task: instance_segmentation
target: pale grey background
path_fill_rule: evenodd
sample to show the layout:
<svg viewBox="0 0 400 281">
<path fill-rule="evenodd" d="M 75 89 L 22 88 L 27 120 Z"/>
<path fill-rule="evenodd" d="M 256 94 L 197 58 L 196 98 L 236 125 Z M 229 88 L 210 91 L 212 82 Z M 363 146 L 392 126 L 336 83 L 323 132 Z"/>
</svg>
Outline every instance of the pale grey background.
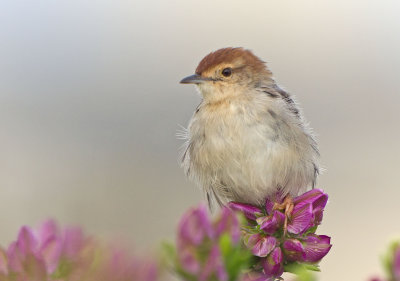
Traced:
<svg viewBox="0 0 400 281">
<path fill-rule="evenodd" d="M 204 1 L 171 0 L 167 1 L 79 0 L 2 0 L 0 5 L 0 241 L 4 246 L 14 238 L 21 224 L 35 225 L 47 217 L 55 218 L 64 224 L 77 223 L 84 225 L 89 232 L 109 236 L 120 234 L 139 248 L 153 247 L 164 238 L 173 238 L 176 222 L 185 209 L 201 201 L 201 194 L 194 185 L 186 180 L 178 164 L 178 148 L 183 143 L 174 136 L 180 124 L 185 126 L 199 100 L 192 86 L 177 84 L 180 79 L 193 73 L 198 61 L 210 51 L 227 46 L 243 46 L 251 49 L 268 63 L 279 83 L 298 97 L 308 119 L 318 134 L 323 163 L 327 170 L 321 177 L 318 185 L 331 195 L 320 234 L 332 235 L 334 248 L 322 264 L 321 281 L 364 280 L 371 274 L 380 272 L 378 255 L 382 252 L 388 240 L 400 234 L 398 213 L 400 189 L 399 170 L 400 148 L 399 115 L 400 31 L 400 1 L 339 0 L 335 1 L 302 0 Z"/>
</svg>

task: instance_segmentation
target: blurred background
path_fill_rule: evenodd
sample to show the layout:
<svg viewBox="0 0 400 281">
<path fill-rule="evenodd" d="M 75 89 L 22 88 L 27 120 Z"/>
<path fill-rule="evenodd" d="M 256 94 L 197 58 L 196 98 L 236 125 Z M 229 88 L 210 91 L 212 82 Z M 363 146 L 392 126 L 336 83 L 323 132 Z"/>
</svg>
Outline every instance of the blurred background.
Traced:
<svg viewBox="0 0 400 281">
<path fill-rule="evenodd" d="M 0 245 L 6 245 L 13 240 L 21 224 L 35 225 L 50 216 L 65 224 L 81 224 L 90 232 L 107 236 L 122 235 L 138 249 L 154 248 L 163 239 L 173 239 L 176 223 L 184 211 L 202 200 L 202 194 L 195 185 L 186 179 L 179 165 L 179 148 L 183 142 L 175 137 L 180 125 L 185 127 L 200 99 L 192 85 L 178 85 L 180 79 L 193 73 L 198 62 L 211 51 L 228 46 L 242 46 L 250 49 L 267 62 L 279 83 L 296 96 L 318 137 L 325 172 L 320 178 L 318 186 L 330 194 L 330 199 L 319 234 L 332 235 L 334 247 L 321 265 L 320 281 L 364 280 L 372 274 L 381 272 L 379 258 L 389 239 L 400 235 L 399 214 L 400 181 L 399 177 L 400 141 L 399 89 L 400 59 L 400 2 L 395 0 L 372 1 L 358 0 L 319 1 L 315 0 L 192 1 L 178 0 L 161 1 L 85 0 L 2 0 L 0 7 Z"/>
</svg>

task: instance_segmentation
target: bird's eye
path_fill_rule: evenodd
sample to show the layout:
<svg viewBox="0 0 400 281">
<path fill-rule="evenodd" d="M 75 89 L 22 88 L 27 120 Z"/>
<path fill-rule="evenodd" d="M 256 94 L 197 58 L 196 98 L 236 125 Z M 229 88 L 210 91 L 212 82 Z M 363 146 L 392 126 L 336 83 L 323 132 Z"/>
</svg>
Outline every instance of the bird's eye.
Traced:
<svg viewBox="0 0 400 281">
<path fill-rule="evenodd" d="M 222 74 L 223 76 L 228 77 L 232 74 L 232 69 L 230 68 L 226 68 L 222 70 Z"/>
</svg>

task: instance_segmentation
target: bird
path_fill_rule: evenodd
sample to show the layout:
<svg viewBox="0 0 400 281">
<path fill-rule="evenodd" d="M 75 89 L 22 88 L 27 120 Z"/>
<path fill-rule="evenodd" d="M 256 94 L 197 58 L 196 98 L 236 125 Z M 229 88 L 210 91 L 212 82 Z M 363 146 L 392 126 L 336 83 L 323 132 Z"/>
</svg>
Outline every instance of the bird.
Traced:
<svg viewBox="0 0 400 281">
<path fill-rule="evenodd" d="M 314 187 L 320 170 L 319 161 L 319 150 L 312 130 L 306 121 L 294 97 L 278 85 L 266 63 L 249 50 L 241 47 L 228 47 L 211 52 L 200 61 L 193 75 L 183 78 L 179 83 L 186 84 L 194 84 L 201 95 L 202 99 L 192 116 L 185 133 L 185 141 L 181 163 L 187 176 L 201 187 L 210 205 L 224 206 L 231 201 L 261 206 L 265 203 L 266 198 L 271 198 L 279 194 L 286 200 L 276 208 L 285 209 L 289 214 L 293 208 L 292 198 L 309 189 Z"/>
</svg>

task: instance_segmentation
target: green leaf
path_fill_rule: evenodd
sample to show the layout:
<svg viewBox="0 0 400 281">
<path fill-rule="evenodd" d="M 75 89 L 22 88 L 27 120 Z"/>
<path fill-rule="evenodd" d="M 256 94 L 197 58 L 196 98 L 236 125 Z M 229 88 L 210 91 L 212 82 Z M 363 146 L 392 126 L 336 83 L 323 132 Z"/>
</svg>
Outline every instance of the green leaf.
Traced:
<svg viewBox="0 0 400 281">
<path fill-rule="evenodd" d="M 225 234 L 220 237 L 219 241 L 219 245 L 223 259 L 224 259 L 225 268 L 227 272 L 229 277 L 229 281 L 236 281 L 243 269 L 246 269 L 250 267 L 252 255 L 249 250 L 248 250 L 240 245 L 242 244 L 234 245 L 231 238 L 228 234 Z"/>
<path fill-rule="evenodd" d="M 392 242 L 391 243 L 385 255 L 383 256 L 382 261 L 383 266 L 388 277 L 393 279 L 394 281 L 393 270 L 393 261 L 395 252 L 398 247 L 400 247 L 400 241 L 397 240 Z"/>
<path fill-rule="evenodd" d="M 296 263 L 292 263 L 284 266 L 284 270 L 287 272 L 293 273 L 293 274 L 297 275 L 297 281 L 315 281 L 317 280 L 315 276 L 312 272 L 313 271 L 320 271 L 319 266 L 317 265 L 312 264 Z"/>
<path fill-rule="evenodd" d="M 176 272 L 178 276 L 182 277 L 183 280 L 188 281 L 198 281 L 197 277 L 184 271 L 183 269 L 179 268 L 178 268 L 174 271 Z"/>
<path fill-rule="evenodd" d="M 171 242 L 163 241 L 161 245 L 162 254 L 167 258 L 171 259 L 175 259 L 177 254 L 176 253 L 175 245 L 172 243 Z"/>
<path fill-rule="evenodd" d="M 315 226 L 314 226 L 307 230 L 307 231 L 304 235 L 304 236 L 308 236 L 310 234 L 314 234 L 316 231 L 318 227 L 316 224 Z"/>
<path fill-rule="evenodd" d="M 227 234 L 226 233 L 222 235 L 219 240 L 219 245 L 221 252 L 224 257 L 228 256 L 232 250 L 232 242 L 231 237 Z"/>
<path fill-rule="evenodd" d="M 161 245 L 162 260 L 162 264 L 182 278 L 182 280 L 189 281 L 198 281 L 196 276 L 194 276 L 191 274 L 185 271 L 181 266 L 179 262 L 175 245 L 171 242 L 163 241 Z"/>
<path fill-rule="evenodd" d="M 161 265 L 165 268 L 174 272 L 176 272 L 178 267 L 180 267 L 177 256 L 175 245 L 171 242 L 163 241 L 161 244 Z"/>
</svg>

